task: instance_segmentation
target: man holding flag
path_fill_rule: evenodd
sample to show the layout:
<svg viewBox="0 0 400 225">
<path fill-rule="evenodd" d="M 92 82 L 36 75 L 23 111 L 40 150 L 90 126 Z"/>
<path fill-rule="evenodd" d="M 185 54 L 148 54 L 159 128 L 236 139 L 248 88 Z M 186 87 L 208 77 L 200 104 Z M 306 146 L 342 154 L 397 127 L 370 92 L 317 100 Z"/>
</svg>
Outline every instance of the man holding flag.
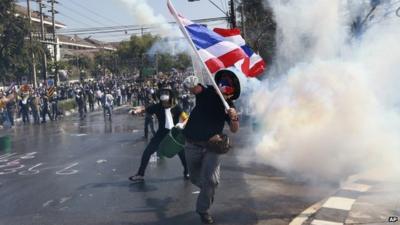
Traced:
<svg viewBox="0 0 400 225">
<path fill-rule="evenodd" d="M 191 113 L 184 131 L 186 139 L 185 151 L 191 182 L 201 189 L 197 200 L 196 211 L 200 216 L 202 222 L 206 224 L 215 223 L 213 218 L 208 212 L 214 200 L 215 190 L 219 182 L 220 172 L 220 155 L 226 153 L 229 149 L 229 138 L 222 133 L 226 121 L 229 126 L 230 131 L 234 133 L 238 131 L 239 127 L 238 115 L 232 102 L 240 96 L 241 86 L 238 74 L 232 72 L 228 67 L 235 67 L 248 77 L 256 77 L 264 71 L 265 65 L 264 61 L 247 46 L 238 29 L 216 29 L 212 31 L 202 25 L 196 24 L 177 13 L 170 0 L 168 0 L 168 7 L 183 34 L 192 48 L 199 61 L 208 73 L 212 85 L 206 86 L 199 84 L 197 77 L 191 76 L 185 79 L 183 86 L 196 96 L 196 105 Z"/>
</svg>

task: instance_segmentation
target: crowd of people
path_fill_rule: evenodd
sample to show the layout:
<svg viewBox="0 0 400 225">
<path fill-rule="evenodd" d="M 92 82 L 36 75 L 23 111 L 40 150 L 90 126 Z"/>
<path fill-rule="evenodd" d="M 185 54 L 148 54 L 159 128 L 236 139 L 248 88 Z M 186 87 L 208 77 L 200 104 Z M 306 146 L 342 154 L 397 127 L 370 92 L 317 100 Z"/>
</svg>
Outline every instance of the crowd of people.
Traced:
<svg viewBox="0 0 400 225">
<path fill-rule="evenodd" d="M 96 109 L 103 109 L 105 118 L 107 116 L 111 120 L 112 109 L 116 106 L 119 106 L 127 104 L 133 106 L 146 106 L 156 101 L 158 91 L 162 88 L 168 87 L 172 89 L 180 104 L 187 113 L 194 107 L 194 100 L 190 98 L 189 94 L 182 89 L 182 80 L 189 74 L 176 72 L 169 74 L 162 74 L 142 79 L 136 79 L 116 76 L 112 77 L 103 77 L 96 81 L 87 81 L 61 84 L 55 88 L 44 85 L 42 85 L 36 89 L 29 85 L 15 86 L 7 91 L 0 89 L 0 99 L 10 95 L 13 88 L 14 97 L 2 106 L 0 106 L 0 123 L 5 127 L 14 127 L 19 117 L 23 124 L 38 124 L 61 119 L 65 114 L 65 110 L 70 110 L 71 105 L 76 107 L 80 118 L 83 120 L 88 112 L 92 112 Z M 147 124 L 153 124 L 153 118 L 146 116 Z M 66 102 L 74 102 L 71 104 L 63 104 Z"/>
<path fill-rule="evenodd" d="M 144 79 L 127 79 L 123 77 L 105 78 L 96 81 L 78 82 L 51 87 L 42 86 L 36 89 L 26 85 L 16 88 L 10 87 L 6 92 L 0 91 L 0 112 L 2 125 L 12 127 L 15 123 L 14 119 L 20 117 L 23 124 L 35 124 L 46 123 L 47 118 L 53 121 L 58 120 L 63 116 L 65 108 L 60 107 L 61 102 L 66 101 L 73 102 L 78 109 L 80 119 L 84 120 L 88 111 L 93 112 L 97 108 L 103 109 L 105 119 L 112 120 L 112 113 L 114 106 L 128 105 L 132 106 L 131 114 L 144 116 L 145 123 L 144 132 L 144 139 L 149 137 L 149 126 L 153 135 L 143 153 L 138 170 L 134 175 L 128 178 L 133 182 L 143 182 L 146 168 L 152 155 L 159 151 L 160 145 L 166 136 L 174 129 L 179 129 L 185 137 L 186 143 L 183 150 L 177 153 L 182 163 L 184 179 L 189 180 L 200 189 L 196 205 L 196 211 L 199 215 L 202 222 L 206 224 L 213 224 L 214 220 L 209 211 L 214 200 L 215 192 L 219 182 L 220 166 L 220 155 L 226 153 L 230 149 L 229 138 L 223 132 L 225 124 L 229 124 L 229 130 L 234 133 L 239 130 L 239 116 L 232 101 L 239 97 L 240 90 L 238 80 L 231 71 L 220 71 L 215 76 L 216 87 L 208 86 L 199 82 L 198 77 L 185 73 L 162 74 Z M 157 132 L 154 128 L 154 121 L 157 117 L 158 127 Z"/>
<path fill-rule="evenodd" d="M 35 124 L 46 123 L 47 119 L 53 121 L 61 119 L 66 109 L 62 103 L 69 102 L 77 109 L 79 118 L 84 121 L 87 113 L 103 109 L 105 119 L 112 121 L 112 111 L 115 106 L 127 105 L 132 106 L 131 114 L 144 116 L 144 138 L 149 138 L 149 128 L 153 135 L 143 153 L 138 170 L 134 175 L 128 178 L 133 182 L 143 182 L 146 168 L 152 155 L 159 151 L 160 144 L 172 129 L 180 129 L 186 140 L 185 150 L 177 153 L 182 163 L 184 179 L 188 179 L 201 190 L 197 200 L 196 211 L 200 216 L 201 221 L 206 224 L 214 223 L 213 217 L 209 214 L 209 210 L 214 200 L 215 190 L 219 184 L 220 162 L 220 155 L 226 153 L 229 149 L 229 140 L 223 133 L 224 124 L 228 124 L 231 132 L 236 132 L 239 128 L 239 118 L 232 101 L 238 98 L 239 94 L 238 81 L 233 78 L 232 72 L 223 71 L 215 75 L 215 81 L 218 86 L 218 92 L 214 87 L 201 84 L 196 76 L 188 73 L 180 73 L 162 74 L 144 79 L 128 79 L 124 77 L 106 77 L 96 81 L 78 82 L 51 87 L 42 86 L 36 89 L 26 85 L 15 88 L 11 87 L 6 91 L 0 91 L 0 116 L 3 127 L 11 127 L 15 125 L 15 118 L 20 118 L 23 124 Z M 154 129 L 155 117 L 158 123 L 158 130 Z M 219 91 L 222 96 L 217 96 Z"/>
</svg>

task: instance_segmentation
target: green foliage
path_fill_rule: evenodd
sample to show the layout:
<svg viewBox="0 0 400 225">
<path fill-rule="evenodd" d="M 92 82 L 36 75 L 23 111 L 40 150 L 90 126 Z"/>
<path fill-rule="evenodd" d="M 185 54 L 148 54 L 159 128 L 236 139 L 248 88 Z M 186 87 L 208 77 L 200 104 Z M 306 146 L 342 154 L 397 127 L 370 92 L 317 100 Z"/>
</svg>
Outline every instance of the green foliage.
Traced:
<svg viewBox="0 0 400 225">
<path fill-rule="evenodd" d="M 159 71 L 164 72 L 169 72 L 173 68 L 181 70 L 185 70 L 186 68 L 190 67 L 192 63 L 191 59 L 189 55 L 185 53 L 180 53 L 175 56 L 172 55 L 167 53 L 161 53 L 159 54 L 158 55 L 158 67 Z"/>
<path fill-rule="evenodd" d="M 117 53 L 113 52 L 103 51 L 101 51 L 96 54 L 93 62 L 94 68 L 93 72 L 95 76 L 102 74 L 101 67 L 104 70 L 110 71 L 111 73 L 116 74 L 120 73 L 119 66 L 117 63 L 118 57 Z"/>
<path fill-rule="evenodd" d="M 138 70 L 141 71 L 145 67 L 146 55 L 145 55 L 149 50 L 160 38 L 159 36 L 154 36 L 150 34 L 146 34 L 142 36 L 131 36 L 130 40 L 121 42 L 118 48 L 117 53 L 117 59 L 114 58 L 114 65 L 118 63 L 118 68 L 115 68 L 116 72 L 125 73 L 132 73 Z"/>
<path fill-rule="evenodd" d="M 0 78 L 3 83 L 18 80 L 23 76 L 30 74 L 30 67 L 32 63 L 32 58 L 31 51 L 45 53 L 44 47 L 35 41 L 31 46 L 26 38 L 29 36 L 30 28 L 29 22 L 27 19 L 20 16 L 16 16 L 15 5 L 15 0 L 2 0 L 0 3 Z"/>
<path fill-rule="evenodd" d="M 190 66 L 191 66 L 191 59 L 189 55 L 182 53 L 175 55 L 168 53 L 163 52 L 159 52 L 148 54 L 150 50 L 157 42 L 163 40 L 158 36 L 154 36 L 150 34 L 146 34 L 142 36 L 132 36 L 129 41 L 121 42 L 118 48 L 117 54 L 117 58 L 112 60 L 114 60 L 113 65 L 117 65 L 116 72 L 125 73 L 133 73 L 137 71 L 141 72 L 146 68 L 153 68 L 158 71 L 167 72 L 174 68 L 183 70 Z M 112 66 L 108 66 L 109 69 L 112 70 Z M 108 62 L 111 60 L 105 60 Z"/>
<path fill-rule="evenodd" d="M 265 3 L 264 5 L 265 0 L 247 0 L 242 2 L 242 3 L 239 7 L 239 11 L 241 11 L 241 7 L 244 7 L 245 17 L 246 36 L 246 40 L 252 48 L 262 56 L 267 62 L 271 62 L 275 51 L 275 43 L 276 25 L 271 7 L 270 9 Z"/>
<path fill-rule="evenodd" d="M 28 54 L 24 38 L 28 33 L 28 29 L 29 27 L 27 21 L 20 17 L 15 17 L 15 10 L 14 1 L 10 0 L 1 1 L 0 10 L 0 69 L 1 78 L 3 82 L 7 81 L 15 77 L 15 73 L 21 73 L 26 72 L 27 68 L 26 65 L 26 61 Z"/>
</svg>

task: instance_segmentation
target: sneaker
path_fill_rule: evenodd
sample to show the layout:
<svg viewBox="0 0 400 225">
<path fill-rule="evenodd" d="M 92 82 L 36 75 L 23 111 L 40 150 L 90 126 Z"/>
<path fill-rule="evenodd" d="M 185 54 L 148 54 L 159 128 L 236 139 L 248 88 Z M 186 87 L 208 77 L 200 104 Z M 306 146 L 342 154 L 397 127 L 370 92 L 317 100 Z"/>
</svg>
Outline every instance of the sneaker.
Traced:
<svg viewBox="0 0 400 225">
<path fill-rule="evenodd" d="M 215 221 L 214 220 L 210 214 L 206 213 L 198 213 L 200 216 L 200 218 L 203 224 L 214 224 Z"/>
<path fill-rule="evenodd" d="M 139 175 L 136 175 L 129 177 L 129 180 L 135 183 L 145 182 L 144 181 L 144 177 Z"/>
</svg>

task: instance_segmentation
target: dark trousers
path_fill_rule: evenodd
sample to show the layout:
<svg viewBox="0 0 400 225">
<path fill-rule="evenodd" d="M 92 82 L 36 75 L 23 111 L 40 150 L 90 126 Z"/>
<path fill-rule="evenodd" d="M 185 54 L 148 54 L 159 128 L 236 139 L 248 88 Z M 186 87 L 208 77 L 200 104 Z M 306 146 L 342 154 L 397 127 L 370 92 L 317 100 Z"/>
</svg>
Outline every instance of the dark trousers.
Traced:
<svg viewBox="0 0 400 225">
<path fill-rule="evenodd" d="M 154 125 L 154 121 L 152 116 L 150 116 L 146 115 L 145 118 L 144 130 L 144 134 L 147 139 L 148 135 L 148 127 L 150 126 L 151 131 L 153 135 L 154 136 L 156 132 L 155 133 Z"/>
<path fill-rule="evenodd" d="M 58 119 L 58 104 L 59 103 L 53 102 L 51 106 L 52 107 L 52 111 L 53 119 L 56 120 Z"/>
<path fill-rule="evenodd" d="M 43 109 L 42 114 L 42 122 L 46 122 L 46 115 L 49 115 L 47 116 L 51 119 L 49 120 L 53 120 L 53 118 L 49 111 L 47 107 Z"/>
<path fill-rule="evenodd" d="M 34 110 L 32 110 L 32 113 L 34 121 L 35 124 L 39 124 L 40 122 L 40 117 L 38 111 Z"/>
<path fill-rule="evenodd" d="M 94 101 L 89 101 L 89 107 L 91 112 L 95 111 L 94 110 Z"/>
<path fill-rule="evenodd" d="M 21 111 L 22 115 L 23 123 L 26 124 L 24 123 L 28 123 L 30 122 L 29 113 L 28 109 L 23 108 Z"/>
<path fill-rule="evenodd" d="M 144 176 L 146 168 L 149 162 L 151 155 L 155 153 L 158 149 L 160 144 L 164 137 L 168 134 L 169 130 L 165 129 L 161 129 L 163 130 L 158 130 L 156 134 L 150 141 L 150 142 L 145 149 L 142 156 L 141 161 L 141 162 L 137 175 Z M 188 173 L 187 165 L 185 157 L 185 151 L 182 151 L 178 153 L 178 155 L 184 168 L 184 174 Z"/>
<path fill-rule="evenodd" d="M 7 115 L 10 122 L 13 127 L 14 125 L 14 120 L 13 111 L 9 109 L 7 109 Z"/>
</svg>

